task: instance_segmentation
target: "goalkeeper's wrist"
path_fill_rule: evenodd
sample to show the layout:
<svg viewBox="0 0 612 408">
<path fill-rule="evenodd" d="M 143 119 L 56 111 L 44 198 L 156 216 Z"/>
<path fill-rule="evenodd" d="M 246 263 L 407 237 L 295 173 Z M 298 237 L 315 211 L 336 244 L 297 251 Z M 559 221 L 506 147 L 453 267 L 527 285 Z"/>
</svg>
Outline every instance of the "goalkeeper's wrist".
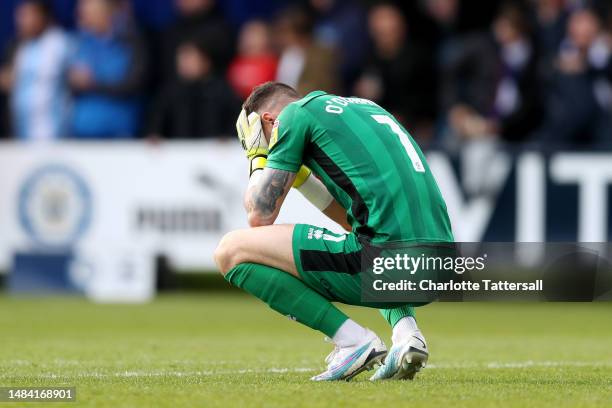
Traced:
<svg viewBox="0 0 612 408">
<path fill-rule="evenodd" d="M 311 170 L 307 167 L 303 165 L 302 165 L 299 169 L 293 182 L 292 187 L 298 189 L 307 181 L 311 174 Z"/>
<path fill-rule="evenodd" d="M 321 211 L 327 209 L 334 199 L 322 182 L 313 175 L 309 174 L 305 181 L 298 187 L 295 188 L 310 202 Z"/>
<path fill-rule="evenodd" d="M 250 165 L 249 166 L 249 177 L 251 177 L 255 172 L 259 170 L 263 170 L 267 162 L 267 156 L 265 155 L 257 155 L 252 157 L 251 157 L 249 161 Z"/>
<path fill-rule="evenodd" d="M 264 156 L 262 157 L 267 157 L 267 156 L 269 152 L 267 147 L 257 147 L 259 148 L 254 148 L 246 151 L 245 153 L 248 160 L 251 160 L 257 157 Z"/>
</svg>

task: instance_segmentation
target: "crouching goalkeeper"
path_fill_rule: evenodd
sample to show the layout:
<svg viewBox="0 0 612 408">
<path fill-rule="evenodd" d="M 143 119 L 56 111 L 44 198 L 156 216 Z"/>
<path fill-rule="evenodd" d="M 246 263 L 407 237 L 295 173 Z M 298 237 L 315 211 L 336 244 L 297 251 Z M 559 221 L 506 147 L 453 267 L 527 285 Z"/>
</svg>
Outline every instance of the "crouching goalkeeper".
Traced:
<svg viewBox="0 0 612 408">
<path fill-rule="evenodd" d="M 421 151 L 405 129 L 385 110 L 371 101 L 358 98 L 344 98 L 316 91 L 301 98 L 294 89 L 281 83 L 269 82 L 257 87 L 245 102 L 237 123 L 238 134 L 250 164 L 250 179 L 244 202 L 251 228 L 230 232 L 220 241 L 214 258 L 225 279 L 262 300 L 278 312 L 327 335 L 336 347 L 326 360 L 327 370 L 311 379 L 318 381 L 350 379 L 364 370 L 379 366 L 371 380 L 412 378 L 427 362 L 428 352 L 425 340 L 416 323 L 413 304 L 378 304 L 384 317 L 393 329 L 393 345 L 388 354 L 385 345 L 376 334 L 351 319 L 330 302 L 373 307 L 361 299 L 362 250 L 367 243 L 454 242 L 445 204 Z M 273 225 L 290 187 L 296 188 L 321 211 L 350 232 L 339 234 L 311 225 Z"/>
</svg>

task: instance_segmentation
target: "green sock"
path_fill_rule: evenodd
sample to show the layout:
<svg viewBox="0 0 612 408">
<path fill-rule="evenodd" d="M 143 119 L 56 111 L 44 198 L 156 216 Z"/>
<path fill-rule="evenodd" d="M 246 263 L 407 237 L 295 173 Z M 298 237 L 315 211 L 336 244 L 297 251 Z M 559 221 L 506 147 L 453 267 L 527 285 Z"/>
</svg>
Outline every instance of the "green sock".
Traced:
<svg viewBox="0 0 612 408">
<path fill-rule="evenodd" d="M 244 263 L 236 266 L 225 275 L 225 279 L 233 285 L 243 289 L 265 302 L 274 310 L 314 329 L 322 332 L 331 338 L 335 335 L 340 326 L 349 318 L 317 292 L 305 285 L 302 281 L 290 274 L 269 266 L 251 263 Z"/>
<path fill-rule="evenodd" d="M 402 318 L 408 316 L 415 317 L 415 312 L 414 307 L 405 305 L 400 307 L 392 309 L 380 309 L 380 312 L 382 315 L 388 322 L 392 328 L 393 328 L 398 321 Z"/>
</svg>

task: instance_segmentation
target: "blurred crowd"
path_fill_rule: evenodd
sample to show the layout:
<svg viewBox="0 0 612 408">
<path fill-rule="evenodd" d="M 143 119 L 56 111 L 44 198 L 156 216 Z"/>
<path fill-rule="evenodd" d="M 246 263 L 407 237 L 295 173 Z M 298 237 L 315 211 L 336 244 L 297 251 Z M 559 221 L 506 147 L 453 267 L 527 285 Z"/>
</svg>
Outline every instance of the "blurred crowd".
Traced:
<svg viewBox="0 0 612 408">
<path fill-rule="evenodd" d="M 176 15 L 160 27 L 143 25 L 130 0 L 74 0 L 75 27 L 63 28 L 54 16 L 55 2 L 43 0 L 20 0 L 13 9 L 15 29 L 13 38 L 5 45 L 0 65 L 0 136 L 33 141 L 65 139 L 195 139 L 232 136 L 240 103 L 256 85 L 273 79 L 295 86 L 302 94 L 318 89 L 343 95 L 354 95 L 374 100 L 394 114 L 423 145 L 452 149 L 477 140 L 578 148 L 606 148 L 612 145 L 612 1 L 536 0 L 493 2 L 458 0 L 422 0 L 406 2 L 341 0 L 258 1 L 259 10 L 238 20 L 227 15 L 228 4 L 237 7 L 246 2 L 203 0 L 156 0 L 171 3 Z"/>
</svg>

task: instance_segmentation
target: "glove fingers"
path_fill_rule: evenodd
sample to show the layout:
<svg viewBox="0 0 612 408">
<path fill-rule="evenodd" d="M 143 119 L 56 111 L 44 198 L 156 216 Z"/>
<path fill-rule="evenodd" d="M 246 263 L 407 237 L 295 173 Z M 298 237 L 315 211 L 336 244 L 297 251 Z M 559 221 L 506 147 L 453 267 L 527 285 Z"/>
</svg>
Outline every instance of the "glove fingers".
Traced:
<svg viewBox="0 0 612 408">
<path fill-rule="evenodd" d="M 264 136 L 260 116 L 255 112 L 253 112 L 247 116 L 246 111 L 242 108 L 236 123 L 237 134 L 243 148 L 247 153 L 247 157 L 251 158 L 256 155 L 263 155 L 267 154 L 268 144 Z"/>
</svg>

